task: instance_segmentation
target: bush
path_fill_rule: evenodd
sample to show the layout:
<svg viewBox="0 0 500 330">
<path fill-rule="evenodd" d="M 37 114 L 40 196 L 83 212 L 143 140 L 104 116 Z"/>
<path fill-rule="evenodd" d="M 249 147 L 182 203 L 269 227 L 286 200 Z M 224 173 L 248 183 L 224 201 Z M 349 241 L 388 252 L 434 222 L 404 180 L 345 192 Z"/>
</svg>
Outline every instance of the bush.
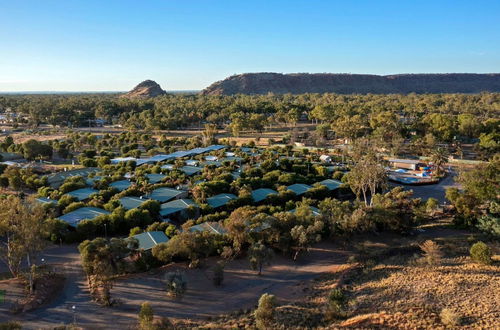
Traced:
<svg viewBox="0 0 500 330">
<path fill-rule="evenodd" d="M 500 218 L 496 216 L 490 215 L 483 215 L 478 221 L 477 228 L 481 231 L 494 238 L 500 238 Z"/>
<path fill-rule="evenodd" d="M 184 294 L 187 289 L 187 281 L 184 275 L 181 273 L 177 271 L 178 272 L 168 272 L 165 276 L 166 286 L 168 294 L 174 297 L 180 297 Z"/>
<path fill-rule="evenodd" d="M 275 296 L 265 293 L 259 298 L 258 306 L 254 313 L 256 324 L 257 329 L 268 329 L 272 328 L 271 325 L 274 320 L 275 309 L 276 301 Z"/>
<path fill-rule="evenodd" d="M 138 317 L 139 321 L 139 329 L 144 330 L 148 330 L 153 329 L 153 325 L 154 315 L 153 310 L 151 306 L 148 302 L 144 302 L 141 306 Z"/>
<path fill-rule="evenodd" d="M 425 262 L 429 265 L 437 265 L 441 263 L 441 260 L 443 256 L 443 254 L 438 244 L 437 244 L 431 240 L 427 240 L 419 246 L 422 251 L 424 252 L 424 256 L 423 258 Z"/>
<path fill-rule="evenodd" d="M 471 246 L 470 255 L 472 260 L 476 261 L 476 262 L 488 265 L 492 263 L 491 255 L 492 255 L 490 248 L 484 243 L 480 241 Z"/>
<path fill-rule="evenodd" d="M 21 324 L 17 322 L 11 321 L 7 322 L 4 322 L 0 323 L 0 330 L 21 330 L 22 328 Z"/>
<path fill-rule="evenodd" d="M 327 299 L 327 310 L 326 314 L 327 318 L 332 320 L 342 318 L 346 316 L 344 309 L 346 301 L 345 295 L 342 289 L 337 288 L 331 290 Z"/>
<path fill-rule="evenodd" d="M 445 308 L 441 311 L 440 316 L 440 318 L 442 323 L 447 326 L 459 326 L 461 322 L 461 318 L 457 313 L 450 309 L 446 308 Z"/>
</svg>

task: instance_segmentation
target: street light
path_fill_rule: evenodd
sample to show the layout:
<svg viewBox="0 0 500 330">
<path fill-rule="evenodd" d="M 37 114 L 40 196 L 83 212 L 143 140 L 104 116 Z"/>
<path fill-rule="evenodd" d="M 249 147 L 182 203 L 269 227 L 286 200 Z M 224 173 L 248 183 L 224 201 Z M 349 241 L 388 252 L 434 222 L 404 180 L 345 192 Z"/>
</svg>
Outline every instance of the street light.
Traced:
<svg viewBox="0 0 500 330">
<path fill-rule="evenodd" d="M 73 316 L 73 324 L 76 325 L 76 306 L 74 305 L 70 308 L 72 308 Z"/>
</svg>

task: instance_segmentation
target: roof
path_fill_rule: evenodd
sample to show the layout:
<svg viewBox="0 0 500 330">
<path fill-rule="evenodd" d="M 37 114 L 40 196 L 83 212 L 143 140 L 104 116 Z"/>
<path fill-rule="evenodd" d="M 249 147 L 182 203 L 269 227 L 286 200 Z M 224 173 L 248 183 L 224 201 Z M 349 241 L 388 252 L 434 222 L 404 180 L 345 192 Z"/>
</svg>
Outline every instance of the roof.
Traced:
<svg viewBox="0 0 500 330">
<path fill-rule="evenodd" d="M 62 184 L 65 179 L 69 177 L 80 176 L 85 177 L 90 173 L 99 171 L 99 169 L 94 167 L 87 167 L 89 168 L 84 168 L 66 171 L 55 173 L 47 176 L 47 180 L 50 186 L 54 188 L 58 187 Z"/>
<path fill-rule="evenodd" d="M 110 214 L 110 212 L 99 208 L 91 207 L 83 207 L 78 209 L 61 216 L 59 219 L 65 221 L 70 225 L 75 227 L 83 220 L 91 220 L 101 215 Z"/>
<path fill-rule="evenodd" d="M 288 185 L 287 189 L 292 191 L 297 195 L 301 195 L 308 191 L 308 190 L 312 188 L 312 187 L 306 184 L 293 184 L 289 186 Z"/>
<path fill-rule="evenodd" d="M 205 222 L 200 224 L 193 226 L 188 229 L 188 231 L 193 232 L 209 232 L 222 235 L 227 233 L 227 230 L 223 227 L 217 222 Z"/>
<path fill-rule="evenodd" d="M 91 178 L 86 178 L 85 181 L 87 185 L 91 186 L 96 182 L 101 180 L 102 178 L 102 176 L 95 176 Z"/>
<path fill-rule="evenodd" d="M 258 202 L 262 201 L 270 195 L 277 194 L 277 191 L 267 188 L 261 188 L 253 191 L 252 192 L 252 197 L 254 201 L 258 203 Z"/>
<path fill-rule="evenodd" d="M 198 206 L 193 200 L 189 199 L 177 199 L 179 200 L 175 200 L 165 203 L 161 204 L 160 216 L 164 217 L 173 214 L 180 211 L 188 209 L 190 207 L 198 207 Z"/>
<path fill-rule="evenodd" d="M 414 164 L 418 164 L 422 162 L 418 160 L 408 159 L 389 159 L 389 162 L 394 163 Z"/>
<path fill-rule="evenodd" d="M 160 231 L 152 231 L 150 232 L 146 232 L 132 236 L 130 237 L 137 240 L 139 245 L 139 249 L 145 250 L 146 251 L 151 249 L 155 246 L 161 243 L 164 243 L 169 241 L 169 239 L 164 232 Z"/>
<path fill-rule="evenodd" d="M 202 165 L 205 166 L 213 165 L 217 167 L 223 166 L 221 165 L 223 164 L 219 161 L 212 161 L 208 160 L 204 162 L 203 161 Z"/>
<path fill-rule="evenodd" d="M 119 157 L 111 159 L 111 164 L 116 164 L 122 162 L 132 161 L 136 161 L 137 163 L 137 159 L 133 157 Z"/>
<path fill-rule="evenodd" d="M 184 166 L 178 169 L 183 172 L 187 175 L 190 176 L 195 174 L 201 171 L 202 169 L 200 167 L 192 166 Z"/>
<path fill-rule="evenodd" d="M 66 194 L 74 197 L 78 200 L 80 201 L 88 199 L 92 194 L 100 192 L 98 190 L 90 188 L 82 188 L 66 193 Z"/>
<path fill-rule="evenodd" d="M 157 200 L 161 203 L 163 203 L 176 198 L 178 196 L 184 193 L 186 193 L 186 191 L 165 187 L 161 187 L 154 190 L 148 195 L 148 198 Z"/>
<path fill-rule="evenodd" d="M 116 181 L 111 183 L 109 186 L 114 188 L 118 190 L 119 191 L 123 191 L 129 188 L 132 184 L 129 180 L 119 180 L 121 181 Z"/>
<path fill-rule="evenodd" d="M 329 179 L 327 179 L 320 182 L 318 183 L 325 186 L 331 191 L 338 189 L 342 184 L 343 183 L 337 180 Z"/>
<path fill-rule="evenodd" d="M 38 197 L 40 198 L 36 198 L 36 201 L 41 203 L 44 204 L 49 204 L 54 203 L 52 204 L 57 204 L 57 200 L 55 200 L 45 197 Z"/>
<path fill-rule="evenodd" d="M 226 205 L 230 200 L 237 199 L 237 198 L 238 197 L 233 194 L 225 193 L 223 193 L 207 198 L 207 203 L 213 208 L 217 208 Z"/>
<path fill-rule="evenodd" d="M 311 206 L 309 206 L 309 208 L 311 211 L 313 216 L 317 216 L 321 215 L 321 213 L 319 209 L 315 207 Z M 294 213 L 295 213 L 297 209 L 298 208 L 294 209 L 289 212 Z"/>
<path fill-rule="evenodd" d="M 196 166 L 199 162 L 199 161 L 194 159 L 190 159 L 185 161 L 186 165 L 191 166 Z"/>
<path fill-rule="evenodd" d="M 151 184 L 154 184 L 159 182 L 163 180 L 166 176 L 167 175 L 161 174 L 147 174 L 146 176 Z"/>
<path fill-rule="evenodd" d="M 137 197 L 131 196 L 127 196 L 119 199 L 120 202 L 124 208 L 128 210 L 133 209 L 138 207 L 148 200 L 148 199 Z"/>
</svg>

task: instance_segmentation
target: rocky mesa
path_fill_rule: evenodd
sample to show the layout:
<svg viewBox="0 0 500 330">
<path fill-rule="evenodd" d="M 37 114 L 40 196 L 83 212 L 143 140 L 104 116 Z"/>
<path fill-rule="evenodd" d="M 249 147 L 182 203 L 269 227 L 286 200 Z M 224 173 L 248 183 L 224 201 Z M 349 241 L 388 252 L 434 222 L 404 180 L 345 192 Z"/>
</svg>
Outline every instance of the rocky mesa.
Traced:
<svg viewBox="0 0 500 330">
<path fill-rule="evenodd" d="M 166 91 L 162 89 L 159 84 L 152 80 L 145 80 L 139 84 L 130 91 L 120 97 L 133 98 L 145 98 L 154 97 L 166 94 Z"/>
<path fill-rule="evenodd" d="M 328 93 L 351 94 L 356 93 L 363 94 L 372 93 L 377 94 L 406 93 L 465 93 L 500 92 L 500 74 L 447 73 L 443 74 L 401 74 L 391 75 L 345 74 L 319 73 L 321 74 L 302 73 L 286 74 L 264 72 L 266 73 L 248 73 L 235 75 L 214 83 L 201 92 L 205 95 L 263 94 L 272 93 L 277 94 Z"/>
</svg>

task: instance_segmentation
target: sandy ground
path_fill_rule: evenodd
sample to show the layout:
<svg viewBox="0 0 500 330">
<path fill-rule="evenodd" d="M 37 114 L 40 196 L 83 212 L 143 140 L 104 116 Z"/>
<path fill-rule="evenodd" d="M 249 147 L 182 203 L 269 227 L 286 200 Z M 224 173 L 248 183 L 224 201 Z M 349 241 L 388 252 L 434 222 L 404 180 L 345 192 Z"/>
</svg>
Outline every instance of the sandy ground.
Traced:
<svg viewBox="0 0 500 330">
<path fill-rule="evenodd" d="M 26 329 L 36 329 L 62 323 L 69 324 L 76 317 L 78 325 L 88 328 L 103 328 L 103 324 L 109 325 L 108 329 L 127 328 L 136 322 L 140 304 L 145 301 L 149 301 L 153 307 L 156 315 L 180 318 L 202 318 L 254 307 L 261 294 L 266 292 L 275 294 L 285 301 L 298 299 L 306 294 L 305 288 L 309 281 L 323 273 L 331 271 L 345 263 L 349 254 L 330 243 L 322 243 L 300 258 L 297 262 L 293 262 L 289 256 L 275 256 L 271 265 L 265 268 L 261 276 L 250 270 L 248 261 L 244 259 L 233 261 L 226 266 L 224 284 L 219 288 L 214 287 L 211 277 L 210 267 L 216 260 L 209 260 L 199 269 L 190 270 L 184 265 L 172 265 L 155 272 L 128 276 L 115 282 L 112 292 L 113 297 L 119 301 L 115 307 L 103 308 L 92 302 L 87 290 L 84 275 L 81 268 L 76 250 L 65 253 L 66 262 L 57 265 L 56 269 L 67 276 L 64 292 L 53 302 L 32 312 L 22 315 L 14 316 L 8 312 L 8 306 L 16 297 L 12 289 L 7 302 L 0 308 L 0 319 L 20 320 Z M 188 283 L 188 292 L 180 299 L 171 298 L 166 293 L 163 279 L 164 273 L 177 269 L 185 272 Z M 71 310 L 75 306 L 75 315 Z"/>
</svg>

